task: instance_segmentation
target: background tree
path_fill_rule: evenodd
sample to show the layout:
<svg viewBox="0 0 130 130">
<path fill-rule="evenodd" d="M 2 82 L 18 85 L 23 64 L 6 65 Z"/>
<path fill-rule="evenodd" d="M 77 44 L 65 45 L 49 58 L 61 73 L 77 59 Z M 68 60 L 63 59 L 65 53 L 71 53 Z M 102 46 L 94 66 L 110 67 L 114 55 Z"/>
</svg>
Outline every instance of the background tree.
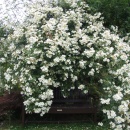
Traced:
<svg viewBox="0 0 130 130">
<path fill-rule="evenodd" d="M 130 0 L 86 0 L 90 7 L 91 6 L 93 8 L 94 12 L 96 11 L 101 12 L 103 17 L 104 17 L 104 24 L 106 27 L 110 27 L 112 25 L 117 26 L 119 27 L 119 31 L 122 33 L 129 33 L 130 31 Z"/>
</svg>

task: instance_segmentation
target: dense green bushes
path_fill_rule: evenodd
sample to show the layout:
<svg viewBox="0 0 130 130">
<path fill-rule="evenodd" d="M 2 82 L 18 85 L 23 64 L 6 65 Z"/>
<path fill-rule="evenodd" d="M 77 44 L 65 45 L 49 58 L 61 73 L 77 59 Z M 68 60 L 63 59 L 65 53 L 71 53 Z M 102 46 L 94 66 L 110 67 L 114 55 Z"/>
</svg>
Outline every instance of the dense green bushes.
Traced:
<svg viewBox="0 0 130 130">
<path fill-rule="evenodd" d="M 92 7 L 94 11 L 98 11 L 102 13 L 102 15 L 104 18 L 104 24 L 106 27 L 110 27 L 112 25 L 117 26 L 119 27 L 119 31 L 123 33 L 129 33 L 130 31 L 130 0 L 85 0 L 89 2 L 87 3 Z"/>
</svg>

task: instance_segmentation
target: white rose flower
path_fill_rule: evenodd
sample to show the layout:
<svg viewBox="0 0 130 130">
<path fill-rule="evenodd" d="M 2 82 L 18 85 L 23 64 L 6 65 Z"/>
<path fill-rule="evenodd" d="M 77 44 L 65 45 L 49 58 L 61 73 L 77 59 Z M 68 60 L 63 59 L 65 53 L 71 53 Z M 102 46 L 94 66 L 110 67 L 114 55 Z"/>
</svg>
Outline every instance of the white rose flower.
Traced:
<svg viewBox="0 0 130 130">
<path fill-rule="evenodd" d="M 110 104 L 110 99 L 106 99 L 106 100 L 101 98 L 100 101 L 101 99 L 101 104 Z"/>
<path fill-rule="evenodd" d="M 120 92 L 116 93 L 118 94 L 113 95 L 113 99 L 116 101 L 118 101 L 122 99 L 123 98 L 123 94 Z"/>
<path fill-rule="evenodd" d="M 0 62 L 2 63 L 5 63 L 6 61 L 6 59 L 4 58 L 0 58 Z"/>
<path fill-rule="evenodd" d="M 98 123 L 99 126 L 103 126 L 103 123 L 101 122 Z"/>
<path fill-rule="evenodd" d="M 80 85 L 79 85 L 78 89 L 83 90 L 85 87 L 86 86 L 82 84 Z"/>
</svg>

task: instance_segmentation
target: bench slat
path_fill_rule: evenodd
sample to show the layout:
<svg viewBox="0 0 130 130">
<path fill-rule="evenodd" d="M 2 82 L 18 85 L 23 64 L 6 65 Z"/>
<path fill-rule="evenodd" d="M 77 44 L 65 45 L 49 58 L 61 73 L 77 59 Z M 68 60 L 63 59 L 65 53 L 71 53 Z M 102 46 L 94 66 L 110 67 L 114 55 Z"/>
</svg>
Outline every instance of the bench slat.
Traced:
<svg viewBox="0 0 130 130">
<path fill-rule="evenodd" d="M 58 114 L 68 114 L 66 113 L 71 114 L 75 114 L 88 113 L 97 113 L 97 108 L 95 107 L 84 107 L 86 106 L 82 107 L 75 107 L 77 106 L 73 107 L 64 107 L 60 106 L 62 107 L 51 107 L 49 111 L 49 113 Z"/>
</svg>

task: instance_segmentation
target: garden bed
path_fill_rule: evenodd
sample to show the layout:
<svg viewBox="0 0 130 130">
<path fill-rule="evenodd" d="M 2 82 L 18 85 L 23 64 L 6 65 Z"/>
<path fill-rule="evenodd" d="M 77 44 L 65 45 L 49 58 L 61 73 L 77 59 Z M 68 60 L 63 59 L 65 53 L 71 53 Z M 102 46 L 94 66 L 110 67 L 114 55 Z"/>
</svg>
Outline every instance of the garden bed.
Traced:
<svg viewBox="0 0 130 130">
<path fill-rule="evenodd" d="M 22 107 L 22 104 L 23 100 L 21 95 L 20 92 L 16 91 L 15 92 L 7 93 L 7 92 L 2 96 L 0 98 L 0 116 L 6 114 L 8 111 L 17 109 L 18 108 Z"/>
</svg>

